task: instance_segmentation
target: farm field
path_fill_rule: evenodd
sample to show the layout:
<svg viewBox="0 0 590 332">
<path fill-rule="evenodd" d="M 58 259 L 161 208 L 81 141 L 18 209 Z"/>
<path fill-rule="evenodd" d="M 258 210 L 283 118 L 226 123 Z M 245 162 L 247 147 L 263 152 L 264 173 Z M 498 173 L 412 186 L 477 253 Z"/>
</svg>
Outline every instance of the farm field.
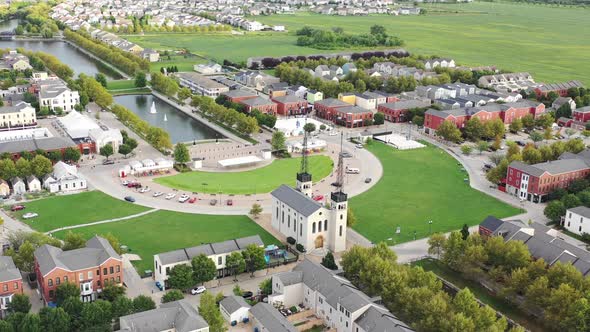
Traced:
<svg viewBox="0 0 590 332">
<path fill-rule="evenodd" d="M 154 182 L 170 187 L 191 192 L 208 193 L 241 194 L 267 193 L 275 189 L 282 184 L 295 185 L 295 176 L 300 167 L 301 158 L 275 159 L 270 165 L 249 171 L 239 172 L 205 172 L 195 171 L 164 177 L 154 179 Z M 330 174 L 333 169 L 333 162 L 328 156 L 310 156 L 309 161 L 309 169 L 313 176 L 313 180 L 317 182 Z"/>
<path fill-rule="evenodd" d="M 353 228 L 374 243 L 386 241 L 390 244 L 405 242 L 429 236 L 430 227 L 428 222 L 432 220 L 432 232 L 446 232 L 462 228 L 462 224 L 475 225 L 489 215 L 502 218 L 518 214 L 520 210 L 472 188 L 464 180 L 468 175 L 460 169 L 456 160 L 445 152 L 431 145 L 421 149 L 400 151 L 381 143 L 376 142 L 366 146 L 368 150 L 377 156 L 383 165 L 384 173 L 379 182 L 368 191 L 350 199 L 350 206 L 358 219 Z M 396 234 L 396 227 L 400 227 L 400 233 Z"/>
<path fill-rule="evenodd" d="M 210 243 L 259 234 L 265 244 L 281 244 L 278 240 L 246 216 L 202 215 L 160 210 L 137 218 L 111 223 L 85 227 L 72 230 L 77 233 L 81 233 L 86 239 L 98 234 L 106 234 L 110 232 L 118 238 L 122 245 L 127 245 L 131 253 L 139 255 L 143 260 L 133 262 L 140 274 L 147 270 L 153 270 L 153 255 L 164 252 L 199 245 L 205 243 Z M 58 238 L 64 238 L 66 230 L 52 234 Z"/>
<path fill-rule="evenodd" d="M 339 27 L 350 33 L 366 33 L 373 24 L 383 24 L 390 34 L 399 36 L 407 44 L 403 47 L 416 54 L 435 55 L 454 58 L 458 63 L 466 65 L 494 65 L 510 71 L 529 71 L 539 82 L 555 82 L 576 79 L 590 85 L 590 68 L 584 55 L 590 54 L 590 44 L 585 42 L 584 32 L 590 25 L 590 10 L 582 8 L 554 7 L 525 4 L 486 2 L 476 2 L 467 4 L 421 5 L 428 10 L 428 15 L 398 17 L 381 15 L 344 17 L 319 15 L 301 12 L 293 15 L 258 16 L 254 18 L 262 23 L 285 25 L 289 33 L 247 33 L 241 36 L 237 35 L 169 34 L 164 38 L 160 35 L 129 36 L 130 41 L 156 49 L 171 49 L 186 48 L 195 53 L 220 61 L 227 59 L 236 62 L 243 61 L 252 56 L 274 56 L 333 52 L 296 46 L 294 31 L 305 25 L 324 28 Z"/>
<path fill-rule="evenodd" d="M 76 194 L 50 197 L 25 203 L 26 209 L 15 213 L 18 219 L 27 224 L 34 229 L 41 232 L 46 232 L 61 227 L 82 224 L 104 220 L 123 217 L 140 213 L 150 209 L 113 198 L 99 191 L 90 191 Z M 23 219 L 22 215 L 28 212 L 34 212 L 40 215 L 32 219 Z"/>
</svg>

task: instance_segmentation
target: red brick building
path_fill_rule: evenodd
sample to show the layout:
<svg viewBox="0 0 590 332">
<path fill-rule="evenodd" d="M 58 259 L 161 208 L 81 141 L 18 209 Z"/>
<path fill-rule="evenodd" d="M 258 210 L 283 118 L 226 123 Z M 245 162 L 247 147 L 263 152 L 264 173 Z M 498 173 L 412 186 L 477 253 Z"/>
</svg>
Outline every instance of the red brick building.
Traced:
<svg viewBox="0 0 590 332">
<path fill-rule="evenodd" d="M 377 111 L 384 114 L 385 120 L 392 122 L 404 122 L 410 120 L 405 118 L 405 115 L 409 109 L 429 107 L 431 104 L 430 100 L 402 100 L 394 102 L 390 102 L 378 105 L 377 106 Z"/>
<path fill-rule="evenodd" d="M 546 97 L 550 92 L 556 92 L 559 96 L 564 97 L 568 95 L 568 89 L 573 88 L 578 88 L 583 87 L 582 83 L 576 80 L 564 82 L 559 83 L 545 84 L 534 89 L 537 96 L 538 97 L 542 96 Z"/>
<path fill-rule="evenodd" d="M 87 241 L 85 248 L 66 251 L 49 245 L 44 245 L 36 249 L 34 253 L 35 263 L 34 267 L 41 295 L 45 303 L 55 302 L 55 290 L 60 284 L 68 282 L 73 283 L 80 288 L 82 302 L 89 302 L 95 300 L 98 292 L 107 284 L 114 284 L 121 285 L 123 281 L 123 267 L 121 258 L 115 251 L 107 240 L 99 236 L 95 236 Z"/>
<path fill-rule="evenodd" d="M 590 120 L 590 106 L 588 106 L 584 107 L 578 108 L 572 111 L 572 116 L 574 120 L 575 121 L 584 123 Z"/>
<path fill-rule="evenodd" d="M 338 99 L 332 98 L 322 100 L 314 102 L 314 108 L 318 117 L 328 120 L 333 121 L 337 109 L 343 107 L 348 107 L 353 105 L 345 102 Z"/>
<path fill-rule="evenodd" d="M 348 128 L 352 128 L 361 127 L 365 126 L 365 122 L 373 119 L 373 112 L 369 110 L 356 106 L 348 106 L 346 107 L 340 107 L 335 109 L 335 113 L 334 115 L 333 122 L 339 125 L 344 126 Z"/>
<path fill-rule="evenodd" d="M 256 93 L 251 91 L 240 89 L 236 89 L 238 90 L 229 90 L 231 91 L 221 93 L 221 95 L 226 97 L 229 101 L 236 103 L 238 103 L 244 100 L 249 99 L 255 98 L 259 95 Z"/>
<path fill-rule="evenodd" d="M 568 152 L 564 153 L 558 160 L 531 165 L 518 161 L 513 161 L 508 167 L 506 178 L 506 192 L 523 200 L 528 200 L 536 203 L 545 201 L 547 195 L 554 190 L 560 188 L 567 188 L 572 181 L 584 178 L 590 175 L 590 166 L 587 165 L 590 160 L 590 150 L 585 150 L 576 155 Z"/>
<path fill-rule="evenodd" d="M 278 105 L 270 100 L 259 97 L 248 99 L 240 101 L 239 103 L 245 106 L 245 110 L 249 113 L 256 109 L 263 113 L 275 115 L 277 112 L 277 107 Z"/>
<path fill-rule="evenodd" d="M 294 115 L 306 114 L 308 109 L 308 104 L 307 100 L 302 99 L 293 95 L 287 95 L 283 96 L 279 96 L 271 99 L 277 104 L 277 113 L 281 115 L 287 116 Z"/>
<path fill-rule="evenodd" d="M 19 269 L 15 265 L 12 257 L 8 256 L 0 256 L 0 307 L 2 311 L 7 309 L 8 304 L 12 301 L 14 294 L 23 294 L 22 282 L 22 278 Z"/>
</svg>

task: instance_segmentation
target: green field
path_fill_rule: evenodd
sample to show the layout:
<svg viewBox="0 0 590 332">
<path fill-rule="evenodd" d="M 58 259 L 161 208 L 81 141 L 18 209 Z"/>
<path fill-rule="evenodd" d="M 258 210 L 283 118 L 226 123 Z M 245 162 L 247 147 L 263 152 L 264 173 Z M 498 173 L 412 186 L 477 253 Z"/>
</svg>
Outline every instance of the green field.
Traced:
<svg viewBox="0 0 590 332">
<path fill-rule="evenodd" d="M 458 229 L 464 224 L 475 225 L 481 222 L 486 216 L 491 215 L 501 218 L 517 214 L 520 210 L 471 188 L 464 180 L 468 175 L 457 166 L 457 161 L 445 152 L 433 146 L 420 149 L 400 151 L 381 143 L 375 142 L 366 148 L 378 157 L 383 166 L 384 174 L 380 181 L 368 191 L 351 199 L 349 203 L 357 218 L 357 223 L 352 227 L 374 243 L 393 238 L 388 244 L 405 242 L 413 240 L 415 231 L 417 239 L 429 236 L 429 226 L 428 221 L 432 220 L 432 232 L 445 232 Z M 401 228 L 400 234 L 395 234 L 396 226 Z"/>
<path fill-rule="evenodd" d="M 73 230 L 77 233 L 82 233 L 87 239 L 97 234 L 111 233 L 117 236 L 121 243 L 129 248 L 131 253 L 139 255 L 143 260 L 133 263 L 141 273 L 147 269 L 153 270 L 153 255 L 164 252 L 199 245 L 203 243 L 210 243 L 259 234 L 265 244 L 279 244 L 280 242 L 246 216 L 228 216 L 189 214 L 162 210 L 136 218 L 123 221 L 80 228 Z M 62 231 L 52 234 L 59 238 L 63 238 L 66 232 Z"/>
<path fill-rule="evenodd" d="M 82 224 L 104 220 L 122 217 L 139 213 L 150 209 L 119 200 L 98 191 L 91 191 L 77 194 L 58 196 L 47 198 L 25 203 L 26 209 L 15 213 L 19 219 L 38 231 L 45 232 L 61 227 Z M 32 219 L 23 219 L 22 215 L 28 212 L 34 212 L 40 215 Z"/>
<path fill-rule="evenodd" d="M 285 25 L 289 33 L 248 33 L 242 36 L 190 34 L 169 34 L 164 37 L 159 34 L 140 36 L 129 36 L 130 40 L 143 46 L 158 49 L 170 49 L 187 48 L 192 52 L 218 60 L 229 59 L 235 62 L 243 61 L 252 56 L 272 56 L 326 53 L 326 51 L 296 46 L 294 31 L 305 25 L 324 28 L 339 27 L 350 33 L 366 33 L 372 24 L 383 24 L 390 34 L 396 35 L 405 41 L 407 50 L 419 54 L 452 57 L 462 65 L 495 65 L 506 70 L 531 72 L 538 81 L 554 82 L 577 79 L 590 85 L 590 66 L 587 60 L 590 49 L 586 36 L 590 25 L 590 10 L 586 8 L 556 7 L 509 3 L 477 2 L 466 4 L 420 5 L 428 10 L 428 15 L 398 17 L 381 15 L 344 17 L 319 15 L 302 12 L 292 15 L 259 16 L 255 18 L 263 23 Z"/>
<path fill-rule="evenodd" d="M 198 64 L 207 63 L 208 61 L 202 57 L 194 56 L 188 56 L 172 55 L 169 60 L 167 56 L 161 56 L 159 61 L 150 63 L 150 72 L 159 72 L 161 67 L 165 67 L 176 66 L 180 72 L 192 72 L 194 65 Z M 165 40 L 167 37 L 162 36 Z"/>
<path fill-rule="evenodd" d="M 163 185 L 178 189 L 192 192 L 209 193 L 242 194 L 267 193 L 275 189 L 282 184 L 295 185 L 295 176 L 300 167 L 301 158 L 290 158 L 288 159 L 278 159 L 273 161 L 270 165 L 250 171 L 238 172 L 202 172 L 198 171 L 183 173 L 171 176 L 157 178 L 153 181 Z M 328 156 L 311 156 L 309 159 L 309 170 L 316 182 L 329 175 L 333 169 L 333 162 Z"/>
<path fill-rule="evenodd" d="M 135 85 L 135 81 L 133 80 L 113 80 L 107 82 L 107 89 L 110 90 L 135 89 Z"/>
</svg>

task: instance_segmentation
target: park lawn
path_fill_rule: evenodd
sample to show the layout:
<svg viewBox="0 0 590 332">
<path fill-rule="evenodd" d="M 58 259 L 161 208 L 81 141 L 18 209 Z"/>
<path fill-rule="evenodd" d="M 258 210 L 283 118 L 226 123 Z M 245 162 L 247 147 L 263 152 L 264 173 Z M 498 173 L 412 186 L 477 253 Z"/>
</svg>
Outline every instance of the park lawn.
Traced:
<svg viewBox="0 0 590 332">
<path fill-rule="evenodd" d="M 202 215 L 160 210 L 143 216 L 123 221 L 78 228 L 72 231 L 83 234 L 86 239 L 98 234 L 104 234 L 111 233 L 117 236 L 122 245 L 126 245 L 132 254 L 138 254 L 143 260 L 135 261 L 134 264 L 140 273 L 146 270 L 153 270 L 153 255 L 182 248 L 195 246 L 205 243 L 211 243 L 259 234 L 265 244 L 281 244 L 278 240 L 246 216 Z M 66 232 L 62 231 L 52 234 L 59 238 L 63 238 Z"/>
<path fill-rule="evenodd" d="M 19 219 L 30 226 L 34 229 L 41 232 L 47 232 L 57 228 L 128 216 L 143 212 L 150 209 L 120 200 L 107 195 L 99 191 L 90 191 L 76 194 L 57 196 L 46 198 L 25 203 L 26 209 L 15 213 Z M 40 215 L 32 219 L 23 219 L 22 215 L 28 212 L 34 212 Z"/>
<path fill-rule="evenodd" d="M 414 266 L 420 266 L 426 271 L 430 271 L 461 289 L 468 287 L 477 299 L 478 299 L 492 308 L 502 313 L 531 331 L 546 331 L 544 327 L 536 323 L 535 319 L 524 312 L 519 308 L 498 295 L 492 293 L 478 283 L 464 278 L 458 273 L 450 269 L 436 260 L 428 258 L 411 263 Z"/>
<path fill-rule="evenodd" d="M 320 50 L 296 45 L 295 31 L 305 25 L 320 28 L 342 27 L 347 33 L 367 33 L 371 25 L 378 24 L 385 26 L 388 32 L 405 40 L 404 48 L 413 53 L 454 58 L 458 63 L 471 66 L 484 65 L 495 65 L 503 69 L 513 71 L 528 71 L 540 82 L 556 82 L 577 79 L 588 85 L 590 81 L 590 67 L 585 56 L 590 53 L 590 43 L 586 43 L 583 31 L 587 31 L 590 24 L 590 8 L 563 7 L 497 2 L 476 2 L 466 4 L 420 4 L 429 11 L 426 15 L 408 16 L 373 15 L 367 16 L 330 16 L 301 12 L 291 15 L 256 16 L 256 20 L 266 24 L 276 24 L 285 25 L 289 32 L 281 33 L 247 33 L 239 35 L 185 34 L 169 34 L 164 37 L 158 34 L 150 34 L 143 36 L 128 36 L 129 40 L 142 46 L 160 50 L 186 48 L 193 52 L 220 62 L 224 59 L 239 62 L 255 56 L 279 56 L 334 52 L 339 50 Z"/>
<path fill-rule="evenodd" d="M 209 61 L 201 57 L 193 55 L 189 56 L 176 55 L 172 55 L 169 60 L 167 56 L 161 56 L 159 62 L 150 62 L 150 72 L 159 72 L 160 68 L 164 67 L 177 66 L 179 72 L 190 72 L 194 71 L 194 65 L 199 64 L 207 63 Z"/>
<path fill-rule="evenodd" d="M 154 182 L 170 187 L 191 192 L 210 193 L 239 194 L 244 194 L 267 193 L 277 188 L 282 184 L 295 185 L 296 179 L 295 177 L 300 168 L 301 158 L 290 158 L 286 159 L 276 159 L 270 165 L 260 168 L 248 171 L 240 172 L 208 172 L 194 171 L 165 177 L 155 178 Z M 333 170 L 333 162 L 328 156 L 309 156 L 309 170 L 312 175 L 315 182 L 327 177 Z"/>
<path fill-rule="evenodd" d="M 107 89 L 110 90 L 135 89 L 135 85 L 135 81 L 133 80 L 112 80 L 107 82 Z"/>
<path fill-rule="evenodd" d="M 357 220 L 354 229 L 373 242 L 389 241 L 388 244 L 401 243 L 429 236 L 430 229 L 428 221 L 432 220 L 432 232 L 446 232 L 459 229 L 464 225 L 475 225 L 481 222 L 486 216 L 491 215 L 502 218 L 518 214 L 520 210 L 470 187 L 464 180 L 469 175 L 461 169 L 456 160 L 444 151 L 432 145 L 419 149 L 401 151 L 379 142 L 374 142 L 366 147 L 379 159 L 383 167 L 383 175 L 379 182 L 369 190 L 349 200 Z M 396 234 L 396 227 L 400 227 L 400 233 Z"/>
</svg>

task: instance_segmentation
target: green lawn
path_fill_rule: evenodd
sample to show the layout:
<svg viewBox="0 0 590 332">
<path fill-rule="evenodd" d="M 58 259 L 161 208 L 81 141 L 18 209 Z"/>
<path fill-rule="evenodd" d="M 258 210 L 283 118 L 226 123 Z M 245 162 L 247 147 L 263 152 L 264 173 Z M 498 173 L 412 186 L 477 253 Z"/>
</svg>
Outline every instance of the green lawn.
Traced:
<svg viewBox="0 0 590 332">
<path fill-rule="evenodd" d="M 191 214 L 161 210 L 141 217 L 118 222 L 74 229 L 78 233 L 82 233 L 87 239 L 97 234 L 111 233 L 117 236 L 122 244 L 128 246 L 132 253 L 140 255 L 142 260 L 134 263 L 138 270 L 142 272 L 147 269 L 153 270 L 153 255 L 164 252 L 202 244 L 216 242 L 258 234 L 265 244 L 279 244 L 278 240 L 246 216 L 228 216 Z M 63 238 L 66 233 L 62 231 L 52 234 L 59 238 Z"/>
<path fill-rule="evenodd" d="M 241 194 L 267 193 L 275 189 L 282 184 L 295 185 L 295 176 L 300 167 L 301 158 L 290 158 L 288 159 L 278 159 L 273 161 L 270 165 L 250 171 L 238 172 L 228 172 L 224 173 L 216 172 L 205 172 L 197 171 L 185 173 L 164 177 L 154 179 L 154 181 L 163 185 L 182 190 L 194 192 L 210 193 Z M 333 169 L 333 162 L 328 156 L 310 156 L 309 161 L 309 166 L 310 172 L 313 176 L 313 180 L 317 182 L 330 174 Z"/>
<path fill-rule="evenodd" d="M 479 300 L 496 310 L 502 313 L 531 331 L 545 331 L 545 328 L 535 322 L 534 318 L 528 315 L 519 308 L 497 295 L 492 293 L 483 287 L 478 283 L 465 279 L 461 275 L 445 266 L 436 260 L 430 259 L 425 259 L 413 263 L 412 265 L 420 266 L 427 271 L 431 271 L 442 278 L 462 289 L 467 287 Z"/>
<path fill-rule="evenodd" d="M 357 218 L 357 223 L 352 227 L 374 243 L 393 238 L 390 244 L 412 241 L 416 231 L 416 238 L 423 238 L 429 236 L 429 226 L 428 221 L 432 220 L 432 232 L 445 232 L 460 229 L 463 224 L 476 225 L 490 214 L 502 218 L 518 214 L 520 210 L 471 188 L 464 180 L 468 175 L 459 168 L 455 159 L 445 152 L 433 146 L 420 149 L 400 151 L 379 142 L 374 142 L 366 148 L 378 157 L 383 166 L 384 173 L 379 182 L 368 191 L 351 199 L 349 203 Z M 400 234 L 395 234 L 396 226 L 401 228 Z"/>
<path fill-rule="evenodd" d="M 114 198 L 99 191 L 92 191 L 77 194 L 58 196 L 47 198 L 25 203 L 26 209 L 15 213 L 18 218 L 29 225 L 34 229 L 42 232 L 46 232 L 61 227 L 81 224 L 122 217 L 139 213 L 148 210 L 147 208 L 120 200 Z M 22 219 L 22 215 L 28 212 L 34 212 L 40 215 L 32 219 Z"/>
<path fill-rule="evenodd" d="M 110 90 L 134 89 L 135 89 L 135 81 L 131 79 L 132 80 L 116 80 L 108 81 L 107 84 L 107 89 Z"/>
<path fill-rule="evenodd" d="M 506 70 L 530 72 L 539 81 L 554 82 L 577 79 L 590 85 L 590 67 L 587 63 L 587 56 L 590 52 L 590 43 L 585 42 L 590 20 L 590 8 L 557 7 L 497 2 L 476 2 L 465 4 L 420 4 L 429 11 L 427 15 L 413 16 L 388 16 L 382 15 L 342 17 L 312 14 L 303 12 L 292 15 L 259 16 L 255 19 L 266 24 L 279 24 L 287 26 L 289 33 L 247 33 L 243 35 L 171 34 L 164 36 L 160 34 L 150 34 L 143 36 L 129 36 L 130 40 L 143 46 L 158 49 L 171 49 L 186 48 L 195 53 L 220 61 L 227 58 L 237 63 L 253 56 L 269 56 L 300 55 L 328 52 L 323 50 L 296 46 L 295 30 L 305 25 L 324 28 L 339 27 L 350 33 L 366 33 L 371 25 L 378 24 L 384 25 L 390 34 L 397 35 L 406 42 L 405 48 L 411 52 L 427 55 L 435 55 L 454 58 L 457 62 L 467 65 L 495 65 Z"/>
<path fill-rule="evenodd" d="M 190 56 L 172 55 L 169 60 L 167 56 L 161 56 L 160 61 L 150 63 L 150 72 L 156 72 L 160 71 L 160 67 L 164 67 L 177 66 L 180 72 L 190 72 L 194 71 L 194 65 L 198 64 L 207 63 L 208 61 L 201 57 L 193 55 Z M 164 39 L 167 39 L 167 35 Z"/>
</svg>

